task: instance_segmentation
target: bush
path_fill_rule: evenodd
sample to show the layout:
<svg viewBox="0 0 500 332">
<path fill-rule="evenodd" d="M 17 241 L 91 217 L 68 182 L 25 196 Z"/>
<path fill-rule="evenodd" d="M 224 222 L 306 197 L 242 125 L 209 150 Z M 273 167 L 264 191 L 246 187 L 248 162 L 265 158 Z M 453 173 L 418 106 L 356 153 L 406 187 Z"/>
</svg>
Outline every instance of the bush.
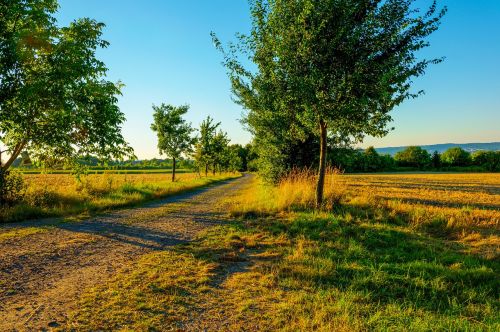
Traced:
<svg viewBox="0 0 500 332">
<path fill-rule="evenodd" d="M 471 160 L 470 155 L 471 154 L 461 148 L 457 147 L 456 147 L 446 150 L 441 156 L 441 161 L 445 164 L 452 166 L 466 166 L 470 165 Z"/>
<path fill-rule="evenodd" d="M 22 200 L 24 196 L 26 186 L 25 185 L 22 177 L 19 173 L 6 170 L 0 168 L 0 206 L 12 205 Z"/>
</svg>

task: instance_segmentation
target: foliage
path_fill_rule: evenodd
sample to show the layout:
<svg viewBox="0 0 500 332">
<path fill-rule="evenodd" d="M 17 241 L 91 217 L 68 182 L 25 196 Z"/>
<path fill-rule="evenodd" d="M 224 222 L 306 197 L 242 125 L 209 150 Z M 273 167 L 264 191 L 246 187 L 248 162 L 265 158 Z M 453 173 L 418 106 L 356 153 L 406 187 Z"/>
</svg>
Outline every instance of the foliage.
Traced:
<svg viewBox="0 0 500 332">
<path fill-rule="evenodd" d="M 88 18 L 78 19 L 66 27 L 58 27 L 54 14 L 58 7 L 57 0 L 15 0 L 1 3 L 0 28 L 0 142 L 8 148 L 9 159 L 2 167 L 7 169 L 22 151 L 28 151 L 33 161 L 42 162 L 50 164 L 62 160 L 69 163 L 80 157 L 92 154 L 102 159 L 119 158 L 133 155 L 133 151 L 126 143 L 121 133 L 121 126 L 125 119 L 117 104 L 117 97 L 120 93 L 121 85 L 110 82 L 105 79 L 107 68 L 96 56 L 98 49 L 107 47 L 109 43 L 101 38 L 104 24 Z"/>
<path fill-rule="evenodd" d="M 214 152 L 213 141 L 216 134 L 216 129 L 220 126 L 220 122 L 214 124 L 214 120 L 209 116 L 200 124 L 199 135 L 196 143 L 194 157 L 199 168 L 204 166 L 205 170 L 205 175 L 207 175 L 209 166 L 214 162 Z"/>
<path fill-rule="evenodd" d="M 485 167 L 486 170 L 495 172 L 500 170 L 500 151 L 477 151 L 472 154 L 472 161 L 474 165 L 481 166 Z"/>
<path fill-rule="evenodd" d="M 416 97 L 419 93 L 410 92 L 412 78 L 423 74 L 429 64 L 439 63 L 442 59 L 418 60 L 415 53 L 429 44 L 424 39 L 437 29 L 446 9 L 439 11 L 435 3 L 421 16 L 412 7 L 415 1 L 336 1 L 326 0 L 276 1 L 256 0 L 251 2 L 252 32 L 247 36 L 240 36 L 239 45 L 231 48 L 231 53 L 225 53 L 225 62 L 237 102 L 249 110 L 246 121 L 256 134 L 261 134 L 260 123 L 268 121 L 280 129 L 284 123 L 290 133 L 282 136 L 302 140 L 310 134 L 316 135 L 320 141 L 317 201 L 321 203 L 326 162 L 327 136 L 338 138 L 342 141 L 361 141 L 366 134 L 381 136 L 387 133 L 386 125 L 391 119 L 389 112 L 407 98 Z M 246 55 L 258 67 L 255 73 L 243 66 L 238 58 L 240 54 Z M 213 35 L 216 46 L 224 52 L 218 39 Z M 277 153 L 281 151 L 278 144 L 273 147 Z"/>
<path fill-rule="evenodd" d="M 243 158 L 246 158 L 247 154 L 244 148 L 239 145 L 229 145 L 230 141 L 226 133 L 221 130 L 217 131 L 220 123 L 214 123 L 212 118 L 209 115 L 201 124 L 199 129 L 200 135 L 196 144 L 194 157 L 198 168 L 203 167 L 205 168 L 205 174 L 206 176 L 210 167 L 211 167 L 213 175 L 218 170 L 219 172 L 228 171 L 234 172 L 240 170 L 243 166 Z"/>
<path fill-rule="evenodd" d="M 24 196 L 25 186 L 22 176 L 18 173 L 14 171 L 11 171 L 0 168 L 0 207 L 5 208 L 6 205 L 12 205 L 22 200 Z"/>
<path fill-rule="evenodd" d="M 471 157 L 469 153 L 461 148 L 459 147 L 454 147 L 445 151 L 441 156 L 441 161 L 445 164 L 453 166 L 465 166 L 469 165 L 471 161 Z"/>
<path fill-rule="evenodd" d="M 228 137 L 227 138 L 227 133 L 222 132 L 220 129 L 214 136 L 211 144 L 213 149 L 211 150 L 212 156 L 212 164 L 213 162 L 212 169 L 214 175 L 218 166 L 220 171 L 221 171 L 224 166 L 227 167 L 230 163 L 228 151 L 228 145 L 230 141 Z"/>
<path fill-rule="evenodd" d="M 434 151 L 431 157 L 431 164 L 433 168 L 438 169 L 441 167 L 441 157 L 438 151 Z"/>
<path fill-rule="evenodd" d="M 400 166 L 406 166 L 417 167 L 422 169 L 427 166 L 431 163 L 431 158 L 428 152 L 420 147 L 416 146 L 409 146 L 404 150 L 397 153 L 394 158 Z"/>
<path fill-rule="evenodd" d="M 153 113 L 154 121 L 150 128 L 157 133 L 158 141 L 158 147 L 160 154 L 165 154 L 172 159 L 172 181 L 175 181 L 176 160 L 178 160 L 181 156 L 192 152 L 192 147 L 196 140 L 191 136 L 194 129 L 181 117 L 186 114 L 189 108 L 187 105 L 177 107 L 170 105 L 162 104 L 159 106 L 153 106 L 154 114 Z"/>
</svg>

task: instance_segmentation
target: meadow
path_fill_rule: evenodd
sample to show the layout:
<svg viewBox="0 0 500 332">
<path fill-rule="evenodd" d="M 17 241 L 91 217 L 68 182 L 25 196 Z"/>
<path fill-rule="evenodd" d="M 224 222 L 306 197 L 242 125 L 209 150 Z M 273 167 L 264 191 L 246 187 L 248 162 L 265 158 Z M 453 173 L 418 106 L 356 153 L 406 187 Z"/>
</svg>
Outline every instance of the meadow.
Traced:
<svg viewBox="0 0 500 332">
<path fill-rule="evenodd" d="M 49 217 L 57 217 L 83 214 L 83 216 L 104 210 L 131 206 L 147 201 L 160 198 L 194 189 L 231 178 L 239 176 L 239 174 L 224 173 L 207 177 L 201 177 L 195 173 L 179 173 L 175 182 L 171 182 L 171 175 L 154 172 L 143 172 L 139 174 L 115 173 L 109 172 L 101 174 L 89 174 L 76 177 L 70 174 L 22 174 L 24 186 L 20 194 L 21 198 L 14 206 L 3 207 L 0 211 L 0 222 L 8 222 Z"/>
<path fill-rule="evenodd" d="M 322 211 L 314 211 L 314 179 L 308 172 L 296 172 L 275 187 L 267 186 L 257 176 L 236 196 L 221 203 L 220 210 L 227 213 L 227 222 L 206 232 L 193 242 L 167 251 L 146 255 L 130 269 L 121 273 L 110 283 L 88 291 L 81 301 L 79 309 L 72 313 L 72 328 L 86 330 L 98 328 L 144 330 L 187 327 L 202 330 L 361 331 L 492 331 L 500 329 L 500 251 L 499 228 L 500 176 L 496 174 L 408 174 L 342 175 L 337 172 L 329 174 L 326 189 L 326 205 Z"/>
</svg>

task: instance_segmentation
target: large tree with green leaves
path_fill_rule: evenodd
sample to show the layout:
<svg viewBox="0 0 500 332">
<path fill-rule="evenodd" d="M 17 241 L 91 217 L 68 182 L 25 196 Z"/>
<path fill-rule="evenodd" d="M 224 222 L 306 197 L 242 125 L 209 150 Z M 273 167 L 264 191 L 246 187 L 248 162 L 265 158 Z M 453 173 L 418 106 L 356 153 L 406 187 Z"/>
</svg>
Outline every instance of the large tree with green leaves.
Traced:
<svg viewBox="0 0 500 332">
<path fill-rule="evenodd" d="M 394 157 L 395 161 L 401 166 L 417 167 L 421 169 L 431 164 L 431 157 L 429 153 L 424 149 L 420 147 L 416 146 L 410 146 L 405 149 L 396 153 Z"/>
<path fill-rule="evenodd" d="M 172 182 L 175 182 L 176 162 L 183 154 L 191 153 L 195 139 L 191 136 L 194 130 L 191 126 L 183 117 L 189 109 L 189 105 L 177 106 L 162 104 L 159 106 L 153 106 L 154 113 L 153 115 L 154 121 L 150 128 L 157 133 L 158 141 L 158 147 L 160 154 L 164 154 L 171 158 L 172 158 Z"/>
<path fill-rule="evenodd" d="M 365 135 L 382 136 L 388 132 L 387 126 L 391 119 L 389 112 L 406 99 L 416 97 L 422 92 L 411 92 L 412 78 L 422 75 L 429 64 L 438 63 L 441 59 L 420 59 L 415 55 L 417 51 L 427 46 L 426 37 L 437 29 L 446 9 L 438 10 L 435 2 L 422 14 L 415 7 L 415 0 L 252 0 L 251 4 L 252 30 L 250 34 L 239 36 L 239 44 L 230 46 L 230 52 L 224 52 L 226 65 L 237 101 L 250 111 L 247 117 L 250 127 L 255 118 L 262 120 L 274 117 L 290 119 L 290 130 L 296 138 L 307 137 L 303 133 L 311 132 L 319 138 L 320 145 L 316 200 L 318 208 L 322 204 L 328 136 L 347 142 L 361 141 Z M 240 57 L 243 53 L 256 65 L 256 70 L 245 68 Z M 220 41 L 214 36 L 215 45 L 223 51 Z"/>
<path fill-rule="evenodd" d="M 22 151 L 28 151 L 31 158 L 36 161 L 62 161 L 69 162 L 92 155 L 104 159 L 119 159 L 126 156 L 133 156 L 133 150 L 125 141 L 121 133 L 121 127 L 125 119 L 117 104 L 117 98 L 120 94 L 121 85 L 106 80 L 107 67 L 96 56 L 97 49 L 108 47 L 108 43 L 101 38 L 104 24 L 85 18 L 76 20 L 66 27 L 58 27 L 54 15 L 58 7 L 57 0 L 0 0 L 0 149 L 9 156 L 5 163 L 0 160 L 1 168 L 7 170 Z"/>
</svg>

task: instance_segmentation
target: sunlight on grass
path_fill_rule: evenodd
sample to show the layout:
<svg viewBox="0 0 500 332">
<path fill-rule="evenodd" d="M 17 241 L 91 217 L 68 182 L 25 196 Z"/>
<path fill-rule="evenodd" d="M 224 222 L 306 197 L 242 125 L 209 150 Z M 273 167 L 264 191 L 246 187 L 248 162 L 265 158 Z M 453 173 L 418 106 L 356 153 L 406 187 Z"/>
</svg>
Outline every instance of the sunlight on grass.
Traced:
<svg viewBox="0 0 500 332">
<path fill-rule="evenodd" d="M 11 207 L 2 208 L 0 212 L 0 222 L 7 222 L 48 217 L 54 217 L 72 215 L 83 213 L 94 212 L 110 209 L 131 206 L 150 200 L 161 198 L 191 190 L 217 182 L 241 176 L 238 174 L 224 173 L 220 175 L 206 177 L 200 177 L 193 173 L 181 173 L 176 182 L 171 182 L 168 174 L 96 174 L 85 176 L 78 180 L 73 176 L 65 174 L 36 174 L 24 175 L 27 186 L 24 200 L 18 204 Z"/>
<path fill-rule="evenodd" d="M 122 330 L 139 331 L 160 330 L 167 324 L 175 325 L 182 322 L 188 315 L 186 307 L 191 304 L 190 297 L 203 291 L 213 274 L 213 265 L 196 260 L 192 256 L 168 251 L 144 255 L 129 271 L 119 274 L 110 284 L 90 290 L 80 302 L 78 312 L 71 317 L 70 329 L 87 331 L 106 330 Z"/>
<path fill-rule="evenodd" d="M 93 330 L 104 316 L 106 326 L 146 331 L 157 329 L 208 330 L 351 331 L 427 331 L 431 330 L 466 331 L 498 330 L 500 326 L 499 276 L 500 264 L 494 251 L 485 254 L 485 247 L 475 250 L 484 240 L 491 246 L 498 246 L 497 238 L 485 238 L 475 230 L 476 224 L 462 221 L 466 235 L 458 238 L 455 230 L 448 231 L 447 219 L 430 219 L 418 205 L 412 210 L 403 210 L 397 201 L 380 201 L 372 191 L 355 196 L 349 184 L 340 203 L 332 209 L 316 212 L 299 205 L 292 208 L 280 204 L 286 200 L 278 195 L 283 187 L 274 189 L 263 185 L 255 177 L 239 195 L 223 203 L 220 208 L 232 215 L 241 217 L 208 230 L 192 243 L 179 246 L 168 252 L 154 254 L 124 271 L 114 280 L 98 289 L 87 292 L 82 305 L 74 314 L 73 326 L 80 330 Z M 161 285 L 156 293 L 149 290 L 151 282 Z M 151 257 L 164 257 L 151 264 L 145 264 Z M 495 228 L 490 228 L 491 235 L 499 234 Z M 446 208 L 442 213 L 446 217 L 449 212 Z M 183 284 L 189 275 L 189 284 Z M 298 198 L 287 202 L 300 202 Z"/>
<path fill-rule="evenodd" d="M 25 227 L 23 228 L 12 228 L 0 233 L 0 242 L 6 241 L 6 240 L 14 238 L 18 238 L 27 236 L 40 233 L 46 232 L 51 228 L 45 227 Z"/>
</svg>

